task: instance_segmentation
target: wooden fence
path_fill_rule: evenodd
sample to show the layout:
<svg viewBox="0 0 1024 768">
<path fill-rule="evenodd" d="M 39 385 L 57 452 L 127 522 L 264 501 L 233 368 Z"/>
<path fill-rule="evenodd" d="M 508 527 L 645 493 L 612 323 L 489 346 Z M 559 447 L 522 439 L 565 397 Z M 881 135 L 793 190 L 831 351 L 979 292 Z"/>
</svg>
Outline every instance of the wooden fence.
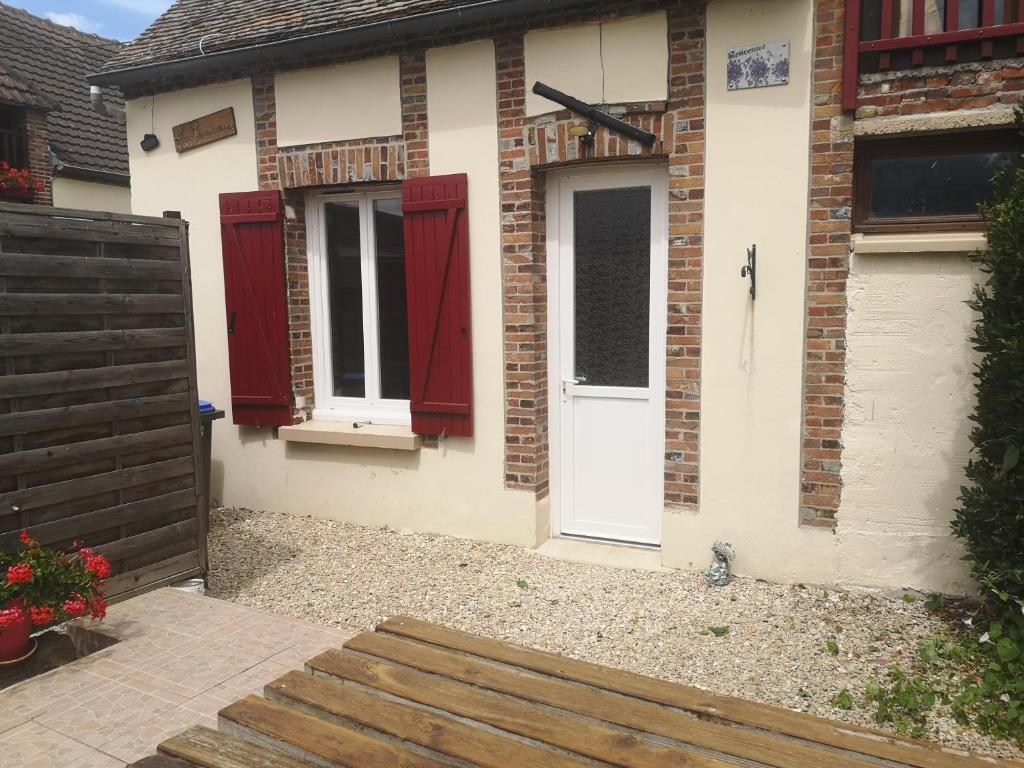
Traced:
<svg viewBox="0 0 1024 768">
<path fill-rule="evenodd" d="M 196 383 L 186 224 L 178 220 L 0 204 L 0 551 L 16 548 L 18 532 L 25 528 L 43 543 L 62 546 L 80 538 L 110 559 L 116 574 L 107 583 L 107 596 L 126 596 L 150 587 L 205 573 L 206 504 L 202 494 Z"/>
</svg>

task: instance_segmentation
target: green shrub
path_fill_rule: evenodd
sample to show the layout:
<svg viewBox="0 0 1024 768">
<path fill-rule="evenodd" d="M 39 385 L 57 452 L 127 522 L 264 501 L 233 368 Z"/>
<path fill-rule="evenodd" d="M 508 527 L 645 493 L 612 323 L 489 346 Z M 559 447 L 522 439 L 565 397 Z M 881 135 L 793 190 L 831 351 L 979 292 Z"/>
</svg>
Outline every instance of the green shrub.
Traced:
<svg viewBox="0 0 1024 768">
<path fill-rule="evenodd" d="M 957 694 L 952 707 L 959 720 L 973 722 L 981 731 L 1024 742 L 1024 525 L 1024 393 L 1024 169 L 1018 168 L 1001 173 L 995 201 L 982 210 L 988 223 L 987 248 L 971 256 L 988 280 L 976 288 L 970 306 L 979 313 L 971 343 L 983 356 L 975 372 L 977 400 L 972 433 L 973 455 L 965 470 L 969 484 L 961 488 L 960 505 L 951 528 L 965 543 L 973 575 L 982 587 L 985 610 L 980 616 L 978 642 L 969 646 L 974 673 Z M 1024 99 L 1015 110 L 1018 127 L 1024 135 Z"/>
<path fill-rule="evenodd" d="M 953 637 L 939 637 L 921 644 L 916 658 L 887 670 L 866 687 L 863 704 L 874 709 L 874 718 L 914 737 L 927 733 L 929 715 L 938 709 L 983 733 L 1014 740 L 1024 748 L 1024 456 L 1024 301 L 1024 168 L 1015 168 L 1000 174 L 995 201 L 982 209 L 988 224 L 987 248 L 972 255 L 987 280 L 976 288 L 970 306 L 979 313 L 971 343 L 983 356 L 975 371 L 977 402 L 971 439 L 974 451 L 965 471 L 969 484 L 961 488 L 960 503 L 951 529 L 966 545 L 972 573 L 982 589 L 983 605 L 971 620 L 954 630 Z M 1015 110 L 1018 128 L 1024 136 L 1024 98 Z M 930 611 L 943 610 L 943 601 L 932 596 L 925 604 Z"/>
<path fill-rule="evenodd" d="M 1020 461 L 1024 443 L 1024 168 L 1002 173 L 995 201 L 982 210 L 988 222 L 988 247 L 972 256 L 987 278 L 986 284 L 977 286 L 970 306 L 979 313 L 971 343 L 983 356 L 975 372 L 977 400 L 972 433 L 973 455 L 965 470 L 970 483 L 961 489 L 960 505 L 953 523 L 953 532 L 965 542 L 973 574 L 986 592 L 985 597 L 1001 610 L 1024 607 L 1024 462 Z M 1024 110 L 1019 105 L 1016 110 L 1018 125 L 1024 132 Z"/>
</svg>

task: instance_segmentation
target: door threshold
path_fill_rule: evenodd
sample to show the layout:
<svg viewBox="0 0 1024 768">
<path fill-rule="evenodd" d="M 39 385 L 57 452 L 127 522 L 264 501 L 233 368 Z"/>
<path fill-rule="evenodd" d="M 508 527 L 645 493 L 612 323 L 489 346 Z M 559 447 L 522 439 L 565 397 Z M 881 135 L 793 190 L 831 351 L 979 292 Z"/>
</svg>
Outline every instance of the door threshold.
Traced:
<svg viewBox="0 0 1024 768">
<path fill-rule="evenodd" d="M 638 542 L 578 534 L 565 533 L 561 533 L 551 537 L 554 538 L 575 541 L 587 542 L 600 545 L 605 545 L 618 547 L 635 548 L 648 551 L 661 551 L 661 545 L 657 544 Z"/>
<path fill-rule="evenodd" d="M 532 551 L 538 555 L 562 560 L 615 567 L 624 569 L 669 572 L 673 570 L 662 565 L 660 547 L 613 541 L 584 537 L 560 535 L 549 539 Z"/>
</svg>

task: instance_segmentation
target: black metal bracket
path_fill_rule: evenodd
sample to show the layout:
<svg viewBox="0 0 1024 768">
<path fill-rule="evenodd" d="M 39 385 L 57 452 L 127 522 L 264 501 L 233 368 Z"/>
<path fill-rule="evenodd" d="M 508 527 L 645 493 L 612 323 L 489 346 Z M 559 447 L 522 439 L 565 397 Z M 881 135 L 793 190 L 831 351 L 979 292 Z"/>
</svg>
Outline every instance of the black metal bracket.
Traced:
<svg viewBox="0 0 1024 768">
<path fill-rule="evenodd" d="M 750 287 L 749 291 L 752 300 L 756 299 L 756 273 L 757 247 L 754 243 L 751 247 L 746 250 L 747 260 L 747 265 L 741 268 L 740 276 L 745 277 L 749 276 L 750 280 Z"/>
<path fill-rule="evenodd" d="M 592 120 L 588 120 L 586 126 L 586 133 L 572 133 L 577 136 L 581 144 L 588 148 L 594 143 L 597 127 L 597 123 Z"/>
<path fill-rule="evenodd" d="M 647 147 L 652 147 L 657 139 L 656 135 L 632 125 L 612 115 L 542 83 L 537 80 L 532 89 L 533 93 L 548 99 L 586 118 L 590 124 L 597 123 L 637 141 Z M 589 137 L 592 142 L 594 133 L 592 125 Z"/>
</svg>

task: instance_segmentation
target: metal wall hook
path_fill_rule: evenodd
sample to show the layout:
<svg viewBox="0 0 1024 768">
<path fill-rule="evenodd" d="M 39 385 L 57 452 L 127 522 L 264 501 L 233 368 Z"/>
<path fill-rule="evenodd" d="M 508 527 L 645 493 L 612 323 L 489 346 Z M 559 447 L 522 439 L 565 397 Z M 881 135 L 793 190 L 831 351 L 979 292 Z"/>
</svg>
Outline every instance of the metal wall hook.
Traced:
<svg viewBox="0 0 1024 768">
<path fill-rule="evenodd" d="M 745 277 L 749 276 L 751 285 L 749 290 L 752 300 L 756 298 L 756 270 L 757 248 L 756 243 L 746 250 L 747 258 L 747 265 L 741 268 L 740 277 Z"/>
</svg>

